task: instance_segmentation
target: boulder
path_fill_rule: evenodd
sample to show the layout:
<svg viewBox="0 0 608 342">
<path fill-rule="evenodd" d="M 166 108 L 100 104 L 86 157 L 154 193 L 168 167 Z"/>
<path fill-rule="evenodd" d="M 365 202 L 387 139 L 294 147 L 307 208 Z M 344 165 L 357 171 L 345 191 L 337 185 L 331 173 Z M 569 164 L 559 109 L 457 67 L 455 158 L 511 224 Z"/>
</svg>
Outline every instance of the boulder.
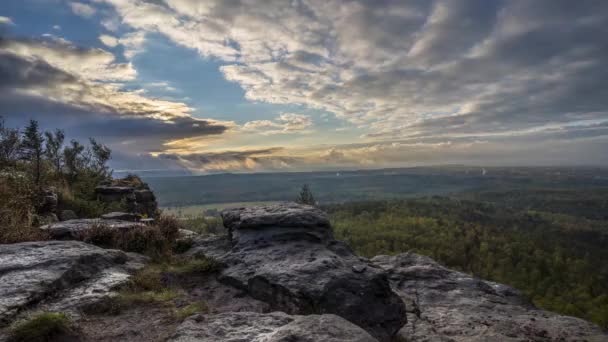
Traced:
<svg viewBox="0 0 608 342">
<path fill-rule="evenodd" d="M 74 211 L 70 210 L 62 210 L 60 214 L 60 219 L 63 221 L 77 219 L 78 217 Z"/>
<path fill-rule="evenodd" d="M 141 219 L 141 215 L 135 213 L 119 212 L 111 212 L 101 216 L 101 219 L 106 220 L 119 220 L 135 222 L 140 220 Z"/>
<path fill-rule="evenodd" d="M 58 196 L 55 188 L 48 188 L 43 191 L 39 211 L 42 214 L 52 214 L 50 213 L 56 214 L 57 210 L 58 200 Z"/>
<path fill-rule="evenodd" d="M 263 314 L 248 312 L 232 312 L 219 314 L 191 317 L 181 324 L 169 341 L 176 342 L 212 341 L 225 342 L 249 341 L 254 342 L 286 342 L 290 341 L 307 342 L 372 342 L 377 341 L 364 330 L 338 316 L 329 314 L 325 315 L 293 316 L 278 312 Z"/>
<path fill-rule="evenodd" d="M 60 222 L 44 225 L 39 228 L 42 230 L 48 232 L 53 239 L 73 239 L 78 238 L 80 234 L 97 226 L 102 226 L 114 229 L 130 229 L 144 225 L 142 223 L 129 221 L 109 219 L 73 219 L 75 220 L 60 221 Z"/>
<path fill-rule="evenodd" d="M 154 193 L 144 183 L 138 182 L 121 182 L 121 180 L 115 180 L 114 184 L 96 186 L 95 192 L 99 201 L 106 203 L 124 203 L 128 211 L 151 217 L 155 216 L 158 206 Z"/>
<path fill-rule="evenodd" d="M 183 240 L 192 239 L 200 235 L 193 231 L 185 229 L 179 229 L 178 234 L 178 239 Z"/>
<path fill-rule="evenodd" d="M 373 263 L 388 272 L 392 287 L 406 302 L 409 308 L 407 324 L 399 332 L 400 336 L 408 341 L 451 341 L 455 342 L 474 341 L 608 341 L 608 335 L 598 327 L 586 321 L 537 309 L 523 296 L 516 290 L 505 285 L 474 278 L 468 275 L 445 268 L 429 258 L 411 253 L 406 253 L 394 256 L 378 256 L 372 259 Z"/>
<path fill-rule="evenodd" d="M 104 249 L 78 241 L 39 241 L 4 245 L 0 245 L 0 322 L 7 323 L 21 312 L 30 310 L 63 311 L 76 315 L 79 309 L 96 303 L 110 294 L 112 290 L 126 282 L 132 273 L 143 266 L 145 261 L 143 257 L 121 251 Z"/>
<path fill-rule="evenodd" d="M 333 239 L 329 221 L 323 212 L 311 206 L 288 203 L 250 208 L 230 209 L 222 213 L 226 227 L 233 230 L 232 250 L 222 255 L 211 248 L 206 248 L 226 265 L 219 280 L 248 292 L 252 297 L 269 303 L 273 309 L 293 314 L 336 314 L 358 325 L 380 340 L 389 340 L 405 323 L 405 304 L 391 289 L 385 272 L 355 255 L 348 246 Z"/>
</svg>

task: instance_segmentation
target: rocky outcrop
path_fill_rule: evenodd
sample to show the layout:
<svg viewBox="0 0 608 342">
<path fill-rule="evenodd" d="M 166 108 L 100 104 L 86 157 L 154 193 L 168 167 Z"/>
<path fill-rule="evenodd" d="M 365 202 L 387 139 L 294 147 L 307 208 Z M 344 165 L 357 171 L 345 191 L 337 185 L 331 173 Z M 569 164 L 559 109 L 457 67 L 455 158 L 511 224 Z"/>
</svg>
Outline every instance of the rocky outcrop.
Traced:
<svg viewBox="0 0 608 342">
<path fill-rule="evenodd" d="M 56 239 L 77 239 L 85 232 L 99 226 L 107 227 L 107 228 L 119 230 L 127 230 L 145 225 L 139 222 L 111 219 L 74 219 L 72 220 L 62 221 L 41 226 L 40 229 L 49 233 L 51 238 Z"/>
<path fill-rule="evenodd" d="M 148 185 L 135 176 L 131 176 L 123 179 L 116 179 L 108 184 L 97 186 L 95 192 L 99 201 L 106 203 L 125 203 L 127 211 L 150 217 L 154 217 L 158 209 L 158 205 L 153 191 L 149 189 Z"/>
<path fill-rule="evenodd" d="M 474 278 L 462 273 L 442 267 L 430 258 L 410 253 L 393 256 L 378 256 L 372 259 L 373 263 L 388 272 L 392 287 L 408 304 L 408 321 L 398 334 L 408 341 L 449 341 L 453 342 L 478 341 L 608 341 L 608 335 L 593 324 L 577 318 L 564 316 L 537 309 L 516 290 L 504 285 Z"/>
<path fill-rule="evenodd" d="M 372 342 L 377 341 L 364 330 L 342 318 L 335 315 L 324 315 L 292 316 L 278 312 L 266 314 L 247 312 L 233 312 L 221 314 L 191 317 L 179 326 L 175 335 L 168 340 L 174 342 L 208 341 L 239 342 L 243 341 L 258 342 L 286 342 L 290 341 L 307 342 Z"/>
<path fill-rule="evenodd" d="M 0 323 L 7 323 L 21 312 L 31 310 L 60 311 L 76 314 L 79 309 L 96 303 L 107 295 L 115 288 L 126 282 L 132 272 L 144 266 L 145 258 L 115 250 L 109 250 L 76 241 L 42 241 L 0 245 Z"/>
<path fill-rule="evenodd" d="M 221 241 L 199 243 L 198 250 L 217 257 L 226 266 L 219 277 L 220 281 L 242 289 L 255 298 L 269 303 L 273 309 L 283 311 L 289 314 L 336 314 L 361 327 L 380 340 L 389 340 L 405 322 L 405 306 L 401 299 L 391 290 L 385 272 L 354 254 L 348 246 L 333 239 L 330 225 L 326 215 L 314 207 L 290 203 L 258 207 L 231 209 L 222 213 L 226 227 L 232 231 L 232 250 L 223 254 L 210 244 L 221 245 Z"/>
</svg>

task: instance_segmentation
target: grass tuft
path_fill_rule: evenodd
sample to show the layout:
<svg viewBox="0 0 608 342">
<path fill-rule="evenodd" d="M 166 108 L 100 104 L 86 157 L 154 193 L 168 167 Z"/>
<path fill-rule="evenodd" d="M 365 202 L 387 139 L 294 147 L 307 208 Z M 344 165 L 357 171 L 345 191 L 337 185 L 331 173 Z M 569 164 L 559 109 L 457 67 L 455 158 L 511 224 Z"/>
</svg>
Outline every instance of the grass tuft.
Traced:
<svg viewBox="0 0 608 342">
<path fill-rule="evenodd" d="M 10 341 L 30 341 L 34 342 L 39 341 L 49 341 L 60 338 L 60 337 L 73 332 L 72 322 L 66 314 L 59 312 L 44 312 L 32 316 L 25 320 L 16 322 L 11 328 L 10 333 Z"/>
</svg>

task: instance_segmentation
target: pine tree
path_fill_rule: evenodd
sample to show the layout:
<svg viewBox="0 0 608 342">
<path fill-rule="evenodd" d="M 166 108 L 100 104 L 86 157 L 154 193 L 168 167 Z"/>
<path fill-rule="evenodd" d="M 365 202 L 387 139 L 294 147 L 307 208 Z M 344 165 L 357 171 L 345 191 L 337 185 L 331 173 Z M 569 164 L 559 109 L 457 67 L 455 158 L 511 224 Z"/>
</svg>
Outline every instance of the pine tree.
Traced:
<svg viewBox="0 0 608 342">
<path fill-rule="evenodd" d="M 25 128 L 21 145 L 21 155 L 22 159 L 30 163 L 32 170 L 34 184 L 39 188 L 41 187 L 42 169 L 42 159 L 44 152 L 43 146 L 44 142 L 43 136 L 39 129 L 38 122 L 31 119 L 29 125 Z"/>
<path fill-rule="evenodd" d="M 296 201 L 297 203 L 309 205 L 314 205 L 317 203 L 316 202 L 312 193 L 308 185 L 309 184 L 303 184 L 302 188 Z"/>
</svg>

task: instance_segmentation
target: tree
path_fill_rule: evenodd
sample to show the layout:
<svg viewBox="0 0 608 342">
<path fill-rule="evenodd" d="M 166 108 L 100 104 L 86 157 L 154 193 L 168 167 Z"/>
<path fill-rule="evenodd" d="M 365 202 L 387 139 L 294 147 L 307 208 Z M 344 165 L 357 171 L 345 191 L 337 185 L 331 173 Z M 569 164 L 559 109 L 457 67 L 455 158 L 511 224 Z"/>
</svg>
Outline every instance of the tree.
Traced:
<svg viewBox="0 0 608 342">
<path fill-rule="evenodd" d="M 56 174 L 60 175 L 62 171 L 62 165 L 63 161 L 62 150 L 61 150 L 64 142 L 65 136 L 63 130 L 57 129 L 53 132 L 45 132 L 46 141 L 45 152 L 46 157 L 53 166 Z"/>
<path fill-rule="evenodd" d="M 314 205 L 317 203 L 316 202 L 312 193 L 308 185 L 309 184 L 304 184 L 296 200 L 297 203 L 309 205 Z"/>
<path fill-rule="evenodd" d="M 90 166 L 97 175 L 103 177 L 109 177 L 111 173 L 108 168 L 107 163 L 111 158 L 111 149 L 92 138 L 90 138 L 91 150 L 91 155 Z"/>
<path fill-rule="evenodd" d="M 0 118 L 0 168 L 3 169 L 7 167 L 14 166 L 16 162 L 18 156 L 20 141 L 19 133 L 18 129 L 12 129 L 6 127 L 4 121 Z"/>
<path fill-rule="evenodd" d="M 41 186 L 42 168 L 44 149 L 43 150 L 44 139 L 42 134 L 39 129 L 38 122 L 31 119 L 29 125 L 25 128 L 21 145 L 21 150 L 22 158 L 31 164 L 34 183 L 39 189 Z"/>
<path fill-rule="evenodd" d="M 79 173 L 83 170 L 86 165 L 86 162 L 83 153 L 85 147 L 76 140 L 71 140 L 70 145 L 65 147 L 63 152 L 64 156 L 64 160 L 67 176 L 68 181 L 71 185 L 75 181 Z"/>
</svg>

